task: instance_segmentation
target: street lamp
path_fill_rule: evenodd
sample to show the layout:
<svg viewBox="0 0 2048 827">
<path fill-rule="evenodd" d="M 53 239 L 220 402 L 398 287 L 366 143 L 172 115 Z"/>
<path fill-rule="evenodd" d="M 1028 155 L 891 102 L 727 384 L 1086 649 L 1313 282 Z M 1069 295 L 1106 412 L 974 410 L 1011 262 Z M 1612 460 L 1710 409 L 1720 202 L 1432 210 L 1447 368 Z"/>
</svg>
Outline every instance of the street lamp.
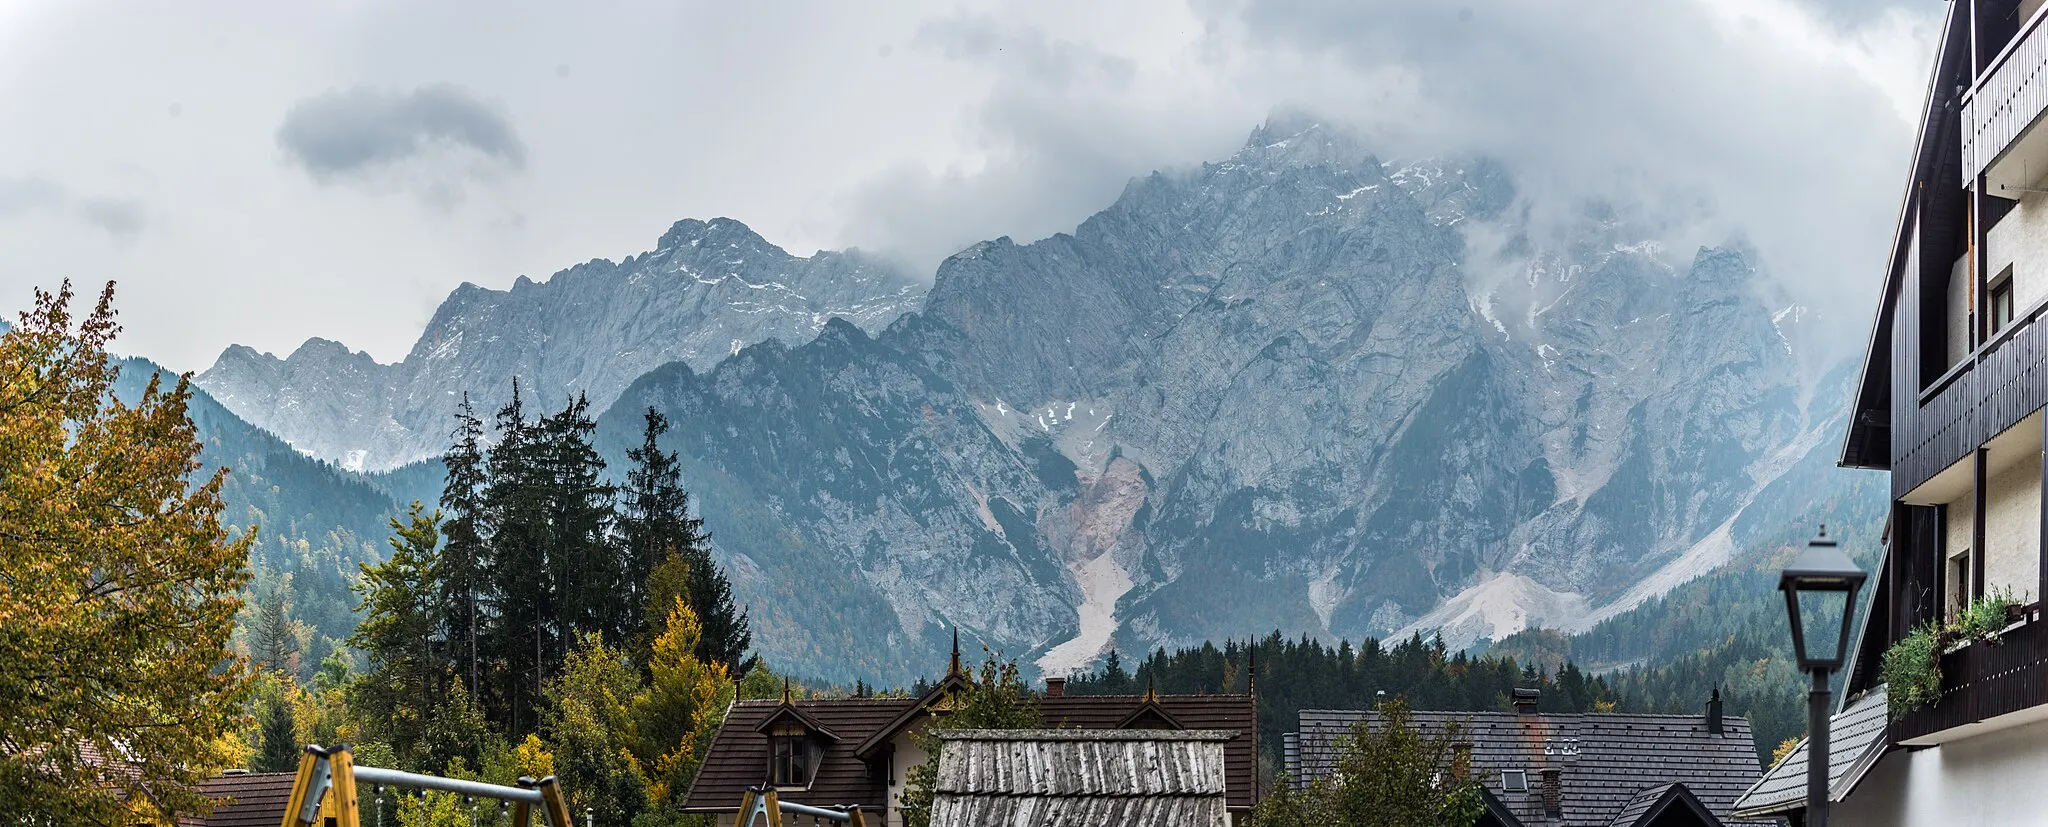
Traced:
<svg viewBox="0 0 2048 827">
<path fill-rule="evenodd" d="M 1779 588 L 1784 594 L 1799 667 L 1810 674 L 1807 805 L 1805 827 L 1825 827 L 1828 815 L 1829 675 L 1844 663 L 1857 592 L 1867 577 L 1827 534 L 1823 524 L 1817 537 L 1782 570 Z"/>
</svg>

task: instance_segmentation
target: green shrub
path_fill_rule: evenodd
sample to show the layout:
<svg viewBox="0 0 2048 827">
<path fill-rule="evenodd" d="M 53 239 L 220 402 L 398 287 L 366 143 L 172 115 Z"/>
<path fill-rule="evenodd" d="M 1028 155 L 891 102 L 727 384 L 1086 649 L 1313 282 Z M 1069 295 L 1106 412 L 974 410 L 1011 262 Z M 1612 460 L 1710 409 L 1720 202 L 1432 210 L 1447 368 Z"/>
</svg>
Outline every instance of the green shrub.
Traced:
<svg viewBox="0 0 2048 827">
<path fill-rule="evenodd" d="M 2008 624 L 2007 619 L 2009 607 L 2021 605 L 2010 589 L 2004 589 L 1975 599 L 1962 613 L 1949 630 L 1954 638 L 1966 640 L 1979 640 L 1995 644 Z"/>
<path fill-rule="evenodd" d="M 1916 626 L 1909 635 L 1894 643 L 1883 655 L 1881 665 L 1882 678 L 1887 686 L 1889 715 L 1895 719 L 1923 706 L 1930 706 L 1939 701 L 1941 676 L 1939 664 L 1940 650 L 1938 630 L 1931 621 Z"/>
<path fill-rule="evenodd" d="M 1924 706 L 1932 706 L 1939 702 L 1941 677 L 1939 660 L 1949 641 L 1997 643 L 2008 624 L 2008 610 L 2023 603 L 2011 589 L 2002 589 L 1977 598 L 1961 611 L 1954 622 L 1937 626 L 1932 620 L 1916 626 L 1910 634 L 1887 649 L 1881 663 L 1882 678 L 1888 688 L 1888 709 L 1893 720 Z"/>
</svg>

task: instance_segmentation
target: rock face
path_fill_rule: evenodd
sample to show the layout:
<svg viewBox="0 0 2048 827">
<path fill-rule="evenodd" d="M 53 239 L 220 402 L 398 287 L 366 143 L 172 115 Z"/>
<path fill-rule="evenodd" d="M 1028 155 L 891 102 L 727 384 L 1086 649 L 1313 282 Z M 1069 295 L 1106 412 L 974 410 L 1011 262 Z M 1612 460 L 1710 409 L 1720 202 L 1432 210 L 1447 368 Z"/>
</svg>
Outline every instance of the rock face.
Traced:
<svg viewBox="0 0 2048 827">
<path fill-rule="evenodd" d="M 1081 667 L 1111 644 L 1129 651 L 1274 630 L 1355 636 L 1438 629 L 1455 645 L 1499 637 L 1533 623 L 1562 624 L 1620 599 L 1648 577 L 1673 578 L 1710 559 L 1756 493 L 1816 447 L 1839 406 L 1806 393 L 1796 320 L 1736 249 L 1668 256 L 1649 233 L 1593 204 L 1563 241 L 1526 234 L 1526 204 L 1504 171 L 1482 160 L 1385 163 L 1342 136 L 1310 123 L 1270 123 L 1226 162 L 1134 180 L 1117 202 L 1071 233 L 1020 246 L 1005 238 L 974 246 L 943 263 L 924 307 L 875 335 L 836 320 L 810 343 L 753 345 L 711 369 L 675 364 L 638 379 L 599 424 L 606 456 L 623 457 L 645 406 L 662 407 L 679 426 L 671 435 L 771 660 L 809 674 L 902 680 L 925 675 L 949 625 L 1051 671 Z"/>
<path fill-rule="evenodd" d="M 876 330 L 920 304 L 924 285 L 855 252 L 793 257 L 734 220 L 680 221 L 663 235 L 656 250 L 617 263 L 600 259 L 562 271 L 542 283 L 521 277 L 508 292 L 464 284 L 445 300 L 403 363 L 382 365 L 331 340 L 311 339 L 284 360 L 240 346 L 229 347 L 196 381 L 240 416 L 287 439 L 300 450 L 355 470 L 382 471 L 444 451 L 458 395 L 468 389 L 479 411 L 487 414 L 509 398 L 510 380 L 516 375 L 543 405 L 559 405 L 570 393 L 585 392 L 600 409 L 637 376 L 673 360 L 707 368 L 745 346 L 770 339 L 807 342 L 834 316 Z"/>
</svg>

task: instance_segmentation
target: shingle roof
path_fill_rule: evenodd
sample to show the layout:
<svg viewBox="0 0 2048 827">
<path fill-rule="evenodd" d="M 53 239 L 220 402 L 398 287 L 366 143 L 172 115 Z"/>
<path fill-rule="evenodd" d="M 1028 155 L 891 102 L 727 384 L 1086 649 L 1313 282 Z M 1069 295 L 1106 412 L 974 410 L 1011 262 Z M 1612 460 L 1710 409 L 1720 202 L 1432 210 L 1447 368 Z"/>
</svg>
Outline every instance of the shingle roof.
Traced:
<svg viewBox="0 0 2048 827">
<path fill-rule="evenodd" d="M 1536 714 L 1425 711 L 1412 713 L 1412 725 L 1425 732 L 1440 732 L 1453 722 L 1463 726 L 1459 741 L 1471 743 L 1473 771 L 1489 779 L 1488 787 L 1525 825 L 1568 825 L 1572 827 L 1604 827 L 1644 789 L 1681 781 L 1717 818 L 1729 819 L 1735 800 L 1760 774 L 1749 723 L 1741 717 L 1725 717 L 1723 734 L 1708 734 L 1702 715 Z M 1332 770 L 1339 740 L 1349 736 L 1354 723 L 1375 716 L 1363 710 L 1302 710 L 1293 773 L 1300 785 L 1325 776 Z M 1545 815 L 1539 769 L 1560 768 L 1561 817 L 1553 820 Z M 1527 771 L 1528 792 L 1509 792 L 1501 788 L 1501 771 L 1512 769 Z"/>
<path fill-rule="evenodd" d="M 809 718 L 830 729 L 840 739 L 826 744 L 813 779 L 807 790 L 784 789 L 778 792 L 781 800 L 818 806 L 859 805 L 869 809 L 886 806 L 886 779 L 870 777 L 867 765 L 855 756 L 853 747 L 915 705 L 916 699 L 907 698 L 796 700 L 791 704 Z M 780 700 L 744 700 L 734 703 L 714 738 L 684 804 L 687 811 L 736 811 L 744 791 L 767 780 L 769 740 L 756 729 L 781 707 Z"/>
<path fill-rule="evenodd" d="M 855 752 L 861 744 L 878 742 L 921 720 L 916 698 L 802 700 L 792 702 L 799 711 L 835 732 L 841 739 L 825 745 L 817 772 L 808 790 L 783 790 L 780 799 L 819 806 L 858 804 L 871 809 L 886 805 L 886 778 L 870 777 L 866 765 Z M 768 766 L 768 740 L 755 729 L 780 707 L 777 700 L 749 700 L 736 702 L 715 736 L 686 800 L 685 809 L 700 812 L 734 812 L 746 787 L 763 784 Z M 1228 806 L 1235 810 L 1252 806 L 1257 757 L 1252 735 L 1256 726 L 1255 700 L 1249 695 L 1159 695 L 1158 707 L 1188 729 L 1227 730 L 1241 734 L 1224 746 Z M 1045 727 L 1090 730 L 1111 730 L 1143 706 L 1144 697 L 1133 695 L 1066 696 L 1037 698 Z"/>
<path fill-rule="evenodd" d="M 1189 730 L 971 730 L 940 733 L 947 743 L 939 766 L 932 827 L 1048 827 L 1115 824 L 1127 827 L 1173 827 L 1227 824 L 1225 744 L 1240 737 L 1237 731 Z"/>
<path fill-rule="evenodd" d="M 216 802 L 211 815 L 181 817 L 178 822 L 183 827 L 274 827 L 281 824 L 296 773 L 235 773 L 212 778 L 199 786 L 200 794 Z"/>
<path fill-rule="evenodd" d="M 1887 693 L 1882 685 L 1852 702 L 1830 719 L 1829 766 L 1830 774 L 1829 799 L 1838 802 L 1844 799 L 1886 749 Z M 1736 803 L 1735 812 L 1746 817 L 1777 815 L 1805 807 L 1808 741 L 1803 738 L 1786 758 L 1763 775 Z"/>
<path fill-rule="evenodd" d="M 1643 789 L 1610 822 L 1608 827 L 1649 827 L 1654 824 L 1667 823 L 1666 815 L 1674 811 L 1691 815 L 1682 823 L 1703 823 L 1709 825 L 1720 825 L 1721 821 L 1682 783 L 1674 782 Z"/>
<path fill-rule="evenodd" d="M 1683 786 L 1674 782 L 1669 784 L 1647 787 L 1636 794 L 1610 821 L 1610 827 L 1631 827 L 1644 816 L 1668 793 L 1675 788 Z"/>
</svg>

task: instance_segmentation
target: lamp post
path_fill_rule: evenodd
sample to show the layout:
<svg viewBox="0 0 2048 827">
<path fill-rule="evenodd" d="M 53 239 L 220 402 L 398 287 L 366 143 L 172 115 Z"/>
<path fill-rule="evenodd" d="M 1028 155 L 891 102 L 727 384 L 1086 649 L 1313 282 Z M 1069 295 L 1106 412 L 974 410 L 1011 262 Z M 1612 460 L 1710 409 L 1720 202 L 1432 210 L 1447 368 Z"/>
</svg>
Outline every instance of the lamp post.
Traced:
<svg viewBox="0 0 2048 827">
<path fill-rule="evenodd" d="M 1798 666 L 1810 674 L 1806 827 L 1825 827 L 1828 815 L 1830 673 L 1842 667 L 1857 593 L 1867 576 L 1826 534 L 1824 524 L 1816 538 L 1782 570 L 1779 589 L 1784 592 Z"/>
</svg>

